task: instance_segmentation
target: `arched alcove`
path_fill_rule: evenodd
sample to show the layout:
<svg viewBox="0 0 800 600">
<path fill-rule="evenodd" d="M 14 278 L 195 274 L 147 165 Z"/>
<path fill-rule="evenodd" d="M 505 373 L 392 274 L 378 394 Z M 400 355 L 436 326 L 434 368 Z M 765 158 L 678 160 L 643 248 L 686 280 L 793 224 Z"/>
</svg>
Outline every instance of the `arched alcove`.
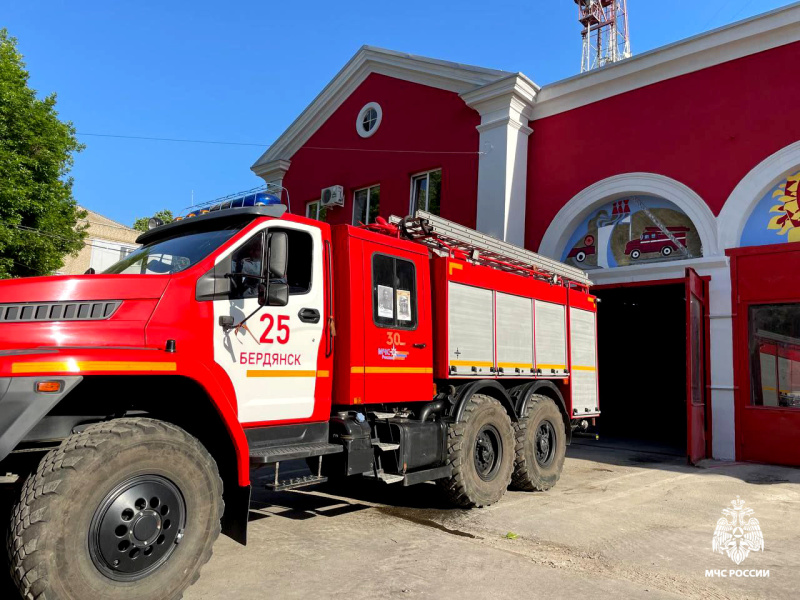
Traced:
<svg viewBox="0 0 800 600">
<path fill-rule="evenodd" d="M 782 149 L 765 159 L 750 171 L 738 184 L 728 198 L 718 217 L 721 245 L 723 249 L 734 248 L 743 245 L 758 245 L 796 241 L 797 232 L 790 236 L 792 227 L 783 226 L 787 223 L 776 223 L 777 219 L 785 215 L 795 209 L 797 201 L 797 183 L 790 183 L 800 171 L 800 140 Z"/>
<path fill-rule="evenodd" d="M 540 246 L 541 253 L 588 269 L 673 260 L 714 256 L 719 254 L 716 221 L 713 214 L 703 200 L 688 187 L 670 178 L 650 173 L 632 173 L 614 176 L 596 183 L 577 194 L 559 212 L 548 227 Z M 593 246 L 595 258 L 590 258 Z M 683 251 L 676 242 L 688 249 Z"/>
</svg>

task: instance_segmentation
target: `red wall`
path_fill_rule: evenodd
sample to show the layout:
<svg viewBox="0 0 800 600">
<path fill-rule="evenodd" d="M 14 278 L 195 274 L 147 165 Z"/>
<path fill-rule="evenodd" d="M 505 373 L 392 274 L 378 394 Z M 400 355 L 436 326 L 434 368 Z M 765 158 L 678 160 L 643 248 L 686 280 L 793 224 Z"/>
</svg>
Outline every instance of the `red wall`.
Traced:
<svg viewBox="0 0 800 600">
<path fill-rule="evenodd" d="M 289 192 L 293 213 L 304 213 L 306 203 L 320 198 L 321 188 L 339 184 L 345 188 L 346 200 L 344 208 L 328 209 L 328 223 L 349 223 L 352 218 L 353 191 L 374 184 L 381 185 L 380 214 L 385 217 L 394 214 L 405 217 L 409 209 L 411 175 L 423 171 L 442 168 L 441 216 L 474 226 L 476 217 L 479 134 L 475 128 L 480 122 L 480 117 L 455 93 L 372 73 L 345 101 L 326 122 L 291 159 L 291 165 L 283 184 Z M 383 110 L 382 123 L 374 135 L 365 139 L 358 135 L 355 124 L 360 111 L 367 102 L 377 102 Z M 322 148 L 357 149 L 358 151 L 334 150 L 318 150 L 311 147 Z M 474 154 L 443 154 L 442 151 L 474 152 Z M 421 152 L 385 152 L 387 150 L 425 151 Z"/>
<path fill-rule="evenodd" d="M 716 215 L 739 181 L 763 159 L 800 138 L 800 79 L 791 71 L 800 59 L 800 43 L 794 43 L 655 84 L 533 122 L 529 141 L 526 225 L 526 246 L 536 250 L 551 220 L 565 203 L 589 185 L 614 175 L 638 171 L 657 173 L 682 182 L 702 197 Z"/>
</svg>

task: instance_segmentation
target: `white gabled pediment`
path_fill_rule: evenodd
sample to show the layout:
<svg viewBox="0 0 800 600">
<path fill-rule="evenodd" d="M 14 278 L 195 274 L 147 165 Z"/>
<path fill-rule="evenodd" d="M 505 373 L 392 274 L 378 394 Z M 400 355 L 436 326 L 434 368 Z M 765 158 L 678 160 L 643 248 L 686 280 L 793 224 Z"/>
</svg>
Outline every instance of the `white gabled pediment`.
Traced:
<svg viewBox="0 0 800 600">
<path fill-rule="evenodd" d="M 320 128 L 354 90 L 371 74 L 375 73 L 461 94 L 509 76 L 509 72 L 417 56 L 370 46 L 363 46 L 290 126 L 250 168 L 259 176 L 272 169 L 277 160 L 287 161 Z"/>
</svg>

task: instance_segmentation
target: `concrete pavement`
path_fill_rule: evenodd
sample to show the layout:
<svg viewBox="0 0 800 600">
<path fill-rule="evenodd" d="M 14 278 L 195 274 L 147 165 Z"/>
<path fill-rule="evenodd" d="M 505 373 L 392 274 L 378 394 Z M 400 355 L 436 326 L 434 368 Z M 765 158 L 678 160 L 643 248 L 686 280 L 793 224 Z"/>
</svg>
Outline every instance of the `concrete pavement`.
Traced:
<svg viewBox="0 0 800 600">
<path fill-rule="evenodd" d="M 546 493 L 509 492 L 500 503 L 486 509 L 464 511 L 448 507 L 432 484 L 403 488 L 370 481 L 349 481 L 338 487 L 323 486 L 279 494 L 254 493 L 248 544 L 246 548 L 221 537 L 198 583 L 185 594 L 186 600 L 288 598 L 366 598 L 435 596 L 439 598 L 676 598 L 795 598 L 800 587 L 800 520 L 800 471 L 786 468 L 709 462 L 701 468 L 687 466 L 681 457 L 612 447 L 602 443 L 580 440 L 569 449 L 564 474 L 557 487 Z M 711 552 L 716 522 L 738 495 L 754 510 L 765 538 L 765 551 L 752 553 L 738 568 L 727 556 Z M 705 571 L 737 569 L 769 571 L 769 578 L 708 578 Z M 270 477 L 256 472 L 253 479 Z"/>
</svg>

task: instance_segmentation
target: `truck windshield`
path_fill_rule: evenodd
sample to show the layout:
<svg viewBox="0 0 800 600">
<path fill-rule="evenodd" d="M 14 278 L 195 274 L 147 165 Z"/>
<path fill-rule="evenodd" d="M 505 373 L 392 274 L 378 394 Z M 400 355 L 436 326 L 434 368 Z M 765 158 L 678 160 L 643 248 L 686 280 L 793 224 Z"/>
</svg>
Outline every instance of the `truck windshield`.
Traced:
<svg viewBox="0 0 800 600">
<path fill-rule="evenodd" d="M 185 270 L 206 257 L 210 253 L 232 237 L 244 224 L 238 223 L 223 229 L 190 232 L 174 237 L 151 242 L 139 248 L 126 257 L 105 270 L 103 274 L 162 274 L 175 273 Z"/>
</svg>

